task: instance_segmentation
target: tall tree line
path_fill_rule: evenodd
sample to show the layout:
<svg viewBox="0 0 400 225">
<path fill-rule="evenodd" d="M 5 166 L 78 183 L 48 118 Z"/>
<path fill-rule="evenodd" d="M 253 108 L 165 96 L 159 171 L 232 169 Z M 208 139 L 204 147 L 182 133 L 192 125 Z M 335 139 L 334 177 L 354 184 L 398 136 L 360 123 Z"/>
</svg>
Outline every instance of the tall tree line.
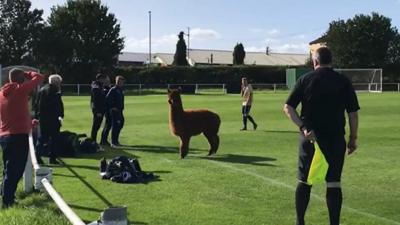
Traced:
<svg viewBox="0 0 400 225">
<path fill-rule="evenodd" d="M 31 9 L 31 2 L 27 0 L 16 0 L 10 1 L 0 0 L 0 62 L 3 66 L 23 64 L 38 67 L 43 71 L 62 74 L 67 82 L 86 82 L 92 79 L 96 73 L 111 71 L 117 64 L 118 57 L 124 45 L 124 39 L 120 37 L 120 26 L 115 17 L 101 1 L 93 0 L 74 1 L 68 0 L 64 5 L 53 7 L 50 15 L 47 21 L 42 20 L 43 10 Z"/>
</svg>

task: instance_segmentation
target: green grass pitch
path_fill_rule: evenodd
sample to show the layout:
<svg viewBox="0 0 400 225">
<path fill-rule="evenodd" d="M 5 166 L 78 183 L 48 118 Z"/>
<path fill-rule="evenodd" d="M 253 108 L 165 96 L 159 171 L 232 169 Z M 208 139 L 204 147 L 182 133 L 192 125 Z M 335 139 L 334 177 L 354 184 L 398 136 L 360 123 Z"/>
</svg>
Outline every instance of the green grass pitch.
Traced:
<svg viewBox="0 0 400 225">
<path fill-rule="evenodd" d="M 259 130 L 240 132 L 241 124 L 241 104 L 239 95 L 183 95 L 184 108 L 208 108 L 220 114 L 222 122 L 220 132 L 221 144 L 217 156 L 206 159 L 208 144 L 203 136 L 192 137 L 188 158 L 181 160 L 178 153 L 179 140 L 169 133 L 167 99 L 165 95 L 131 96 L 126 97 L 125 126 L 121 135 L 121 143 L 129 146 L 122 149 L 106 149 L 106 152 L 93 155 L 81 155 L 77 158 L 64 158 L 65 166 L 53 167 L 54 186 L 77 214 L 87 222 L 98 220 L 101 210 L 112 205 L 127 205 L 130 224 L 156 224 L 187 225 L 191 224 L 248 225 L 293 225 L 295 220 L 294 199 L 294 189 L 297 183 L 296 176 L 298 132 L 296 128 L 283 114 L 282 107 L 288 93 L 256 93 L 252 114 L 259 125 Z M 392 225 L 400 224 L 400 165 L 399 161 L 400 131 L 400 95 L 395 93 L 371 94 L 359 93 L 359 99 L 361 107 L 360 116 L 359 149 L 354 155 L 347 157 L 342 178 L 344 198 L 341 225 Z M 42 194 L 25 195 L 20 187 L 18 191 L 18 206 L 8 210 L 0 210 L 0 224 L 14 225 L 37 225 L 69 224 L 49 198 Z M 98 172 L 99 159 L 104 156 L 109 159 L 118 155 L 125 155 L 138 158 L 144 171 L 151 171 L 160 176 L 160 180 L 146 184 L 118 184 L 100 179 Z M 63 129 L 81 133 L 89 133 L 92 120 L 88 97 L 67 97 L 63 97 L 66 111 Z M 321 185 L 313 188 L 311 201 L 306 218 L 308 224 L 328 224 L 328 216 L 325 201 L 325 186 Z"/>
</svg>

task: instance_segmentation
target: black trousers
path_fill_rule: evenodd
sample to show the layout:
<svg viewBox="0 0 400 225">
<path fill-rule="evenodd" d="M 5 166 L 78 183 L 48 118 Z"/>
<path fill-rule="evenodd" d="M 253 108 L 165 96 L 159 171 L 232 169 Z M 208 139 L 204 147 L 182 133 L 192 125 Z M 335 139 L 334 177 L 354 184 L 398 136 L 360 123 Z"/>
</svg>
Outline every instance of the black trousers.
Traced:
<svg viewBox="0 0 400 225">
<path fill-rule="evenodd" d="M 91 133 L 91 138 L 92 140 L 97 142 L 97 135 L 99 128 L 100 130 L 101 122 L 102 124 L 104 114 L 102 112 L 101 116 L 97 115 L 98 113 L 93 112 L 93 119 Z"/>
<path fill-rule="evenodd" d="M 115 111 L 111 110 L 112 124 L 112 134 L 111 136 L 112 144 L 119 144 L 119 138 L 120 132 L 124 125 L 124 118 L 123 113 L 121 110 Z"/>
<path fill-rule="evenodd" d="M 47 153 L 50 159 L 55 159 L 57 156 L 57 146 L 60 141 L 59 142 L 60 134 L 60 129 L 61 125 L 57 118 L 57 122 L 55 119 L 53 123 L 45 122 L 40 124 L 40 131 L 41 131 L 39 139 L 39 144 L 42 153 Z M 45 120 L 40 120 L 43 121 Z"/>
<path fill-rule="evenodd" d="M 344 135 L 336 135 L 334 136 L 317 136 L 317 142 L 323 154 L 329 165 L 329 168 L 327 172 L 326 179 L 327 182 L 340 182 L 345 157 L 346 149 L 346 144 L 345 140 Z M 300 137 L 298 167 L 298 179 L 303 182 L 307 183 L 308 176 L 310 169 L 315 150 L 314 145 L 308 140 L 300 132 Z"/>
<path fill-rule="evenodd" d="M 112 127 L 112 119 L 110 110 L 107 110 L 105 114 L 104 113 L 105 121 L 105 122 L 101 137 L 101 143 L 107 143 L 108 136 L 110 131 Z"/>
<path fill-rule="evenodd" d="M 3 207 L 7 207 L 11 206 L 14 202 L 15 196 L 15 192 L 17 188 L 18 183 L 22 176 L 24 172 L 25 167 L 29 150 L 28 134 L 14 134 L 0 137 L 0 144 L 2 148 L 3 152 L 3 179 L 1 188 L 2 196 Z"/>
</svg>

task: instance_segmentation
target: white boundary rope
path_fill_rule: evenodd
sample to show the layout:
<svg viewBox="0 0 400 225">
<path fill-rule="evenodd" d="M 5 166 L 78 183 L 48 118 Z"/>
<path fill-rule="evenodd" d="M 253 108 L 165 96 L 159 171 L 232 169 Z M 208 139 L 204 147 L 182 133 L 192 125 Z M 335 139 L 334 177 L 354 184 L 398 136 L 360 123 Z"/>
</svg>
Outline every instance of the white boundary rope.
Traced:
<svg viewBox="0 0 400 225">
<path fill-rule="evenodd" d="M 46 191 L 54 201 L 57 205 L 59 209 L 63 212 L 67 219 L 74 225 L 86 225 L 79 217 L 66 203 L 59 194 L 54 188 L 46 177 L 40 181 Z M 25 185 L 25 191 L 32 190 L 33 185 L 32 178 L 32 167 L 36 173 L 36 171 L 41 169 L 41 168 L 37 161 L 35 153 L 35 147 L 33 141 L 32 132 L 30 132 L 29 137 L 29 149 L 28 160 L 24 175 Z"/>
</svg>

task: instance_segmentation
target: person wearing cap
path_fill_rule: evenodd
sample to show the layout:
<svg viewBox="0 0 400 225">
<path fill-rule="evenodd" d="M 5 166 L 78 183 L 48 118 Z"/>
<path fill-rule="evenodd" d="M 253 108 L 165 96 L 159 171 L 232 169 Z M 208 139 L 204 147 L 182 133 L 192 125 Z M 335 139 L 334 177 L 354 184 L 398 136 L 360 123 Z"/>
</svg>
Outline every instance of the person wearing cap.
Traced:
<svg viewBox="0 0 400 225">
<path fill-rule="evenodd" d="M 59 74 L 50 75 L 48 79 L 49 83 L 44 86 L 39 90 L 36 101 L 35 114 L 35 118 L 39 119 L 40 129 L 39 145 L 43 150 L 43 151 L 48 153 L 49 159 L 49 164 L 58 164 L 57 157 L 57 145 L 59 141 L 60 130 L 64 116 L 64 108 L 61 96 L 61 86 L 62 78 Z"/>
<path fill-rule="evenodd" d="M 121 145 L 119 141 L 119 137 L 121 129 L 123 128 L 124 122 L 123 109 L 124 111 L 124 96 L 123 87 L 125 80 L 126 79 L 122 76 L 116 76 L 115 81 L 115 86 L 111 88 L 109 92 L 106 97 L 108 106 L 110 107 L 110 111 L 112 122 L 111 147 L 115 148 Z"/>
<path fill-rule="evenodd" d="M 2 199 L 2 207 L 5 208 L 12 206 L 15 200 L 15 193 L 18 183 L 22 176 L 26 165 L 29 151 L 29 133 L 32 128 L 33 122 L 29 110 L 29 94 L 44 80 L 43 76 L 35 72 L 25 72 L 19 69 L 12 69 L 9 73 L 9 82 L 4 85 L 0 91 L 0 143 L 3 155 L 3 178 L 1 187 Z"/>
</svg>

